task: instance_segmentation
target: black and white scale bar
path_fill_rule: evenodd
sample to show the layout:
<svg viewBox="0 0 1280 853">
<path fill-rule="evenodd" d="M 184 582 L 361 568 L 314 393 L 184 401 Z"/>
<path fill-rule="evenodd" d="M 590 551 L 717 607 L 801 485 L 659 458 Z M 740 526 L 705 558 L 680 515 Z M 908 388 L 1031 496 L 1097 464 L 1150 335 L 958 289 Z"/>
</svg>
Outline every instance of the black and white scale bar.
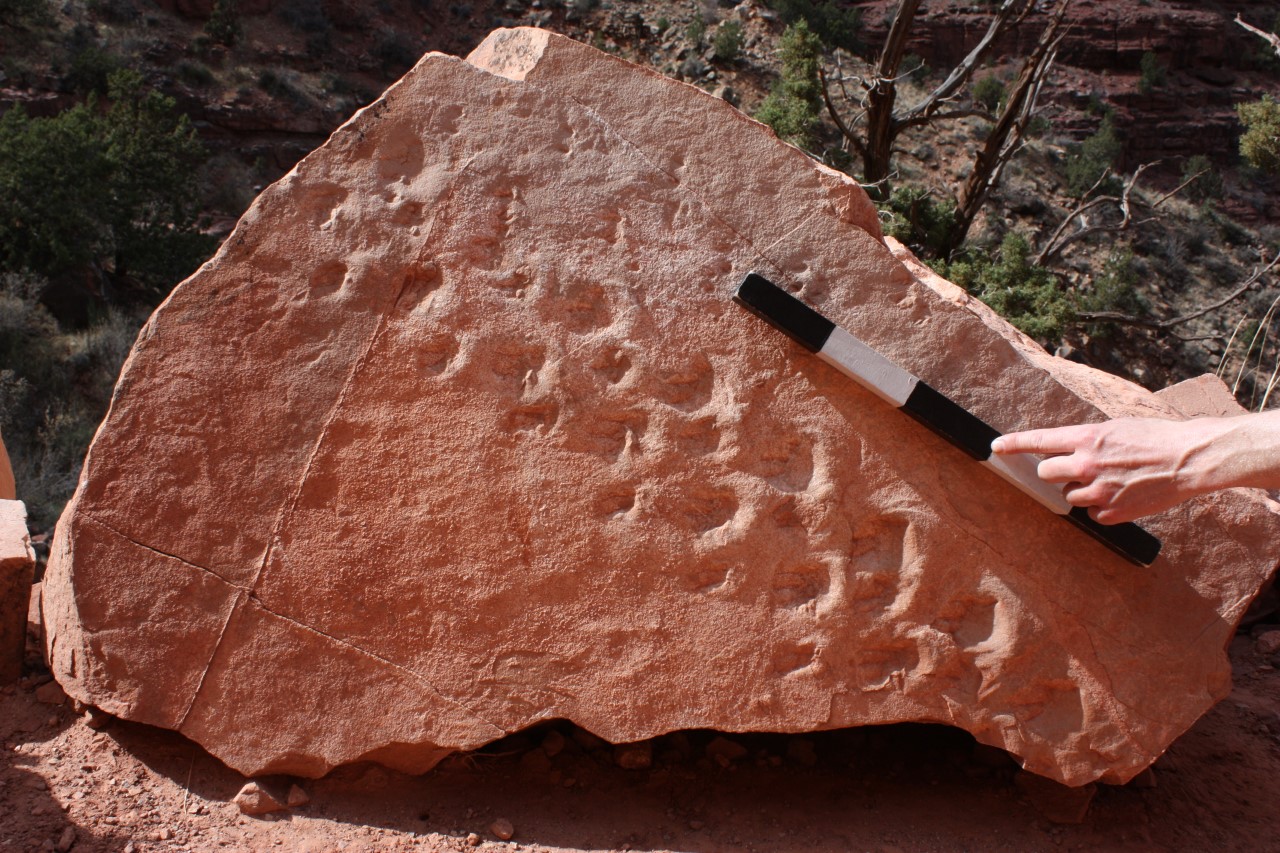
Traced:
<svg viewBox="0 0 1280 853">
<path fill-rule="evenodd" d="M 1000 432 L 762 276 L 752 272 L 739 286 L 734 299 L 867 389 L 950 441 L 982 464 L 1056 514 L 1066 518 L 1121 555 L 1144 567 L 1155 561 L 1162 545 L 1159 540 L 1135 524 L 1103 525 L 1091 519 L 1084 508 L 1070 506 L 1059 487 L 1041 480 L 1036 473 L 1038 459 L 1028 454 L 1001 456 L 992 453 L 991 444 Z"/>
</svg>

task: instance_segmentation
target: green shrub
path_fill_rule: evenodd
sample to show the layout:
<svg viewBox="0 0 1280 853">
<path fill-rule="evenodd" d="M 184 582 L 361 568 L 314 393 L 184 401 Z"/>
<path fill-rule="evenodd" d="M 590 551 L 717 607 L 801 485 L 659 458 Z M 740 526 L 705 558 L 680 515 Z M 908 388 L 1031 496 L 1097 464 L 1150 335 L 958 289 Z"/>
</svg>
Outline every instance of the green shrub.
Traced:
<svg viewBox="0 0 1280 853">
<path fill-rule="evenodd" d="M 1103 120 L 1098 130 L 1071 151 L 1068 156 L 1065 167 L 1068 193 L 1077 198 L 1082 197 L 1096 184 L 1106 171 L 1113 166 L 1123 147 L 1115 129 L 1112 117 L 1109 113 Z"/>
<path fill-rule="evenodd" d="M 33 530 L 50 530 L 74 488 L 86 448 L 107 407 L 115 380 L 140 326 L 142 314 L 110 309 L 85 331 L 67 333 L 39 302 L 46 282 L 33 274 L 0 274 L 0 427 L 13 464 L 19 498 L 26 502 Z"/>
<path fill-rule="evenodd" d="M 995 257 L 984 254 L 976 254 L 941 266 L 943 274 L 994 309 L 1027 335 L 1042 342 L 1053 342 L 1060 339 L 1065 328 L 1075 317 L 1075 309 L 1071 297 L 1061 287 L 1056 276 L 1048 270 L 1032 263 L 1030 244 L 1022 235 L 1010 231 L 1005 237 Z"/>
<path fill-rule="evenodd" d="M 1007 90 L 1005 84 L 993 74 L 989 74 L 975 81 L 972 88 L 972 95 L 974 102 L 994 114 L 1007 97 Z"/>
<path fill-rule="evenodd" d="M 82 96 L 107 94 L 110 77 L 122 68 L 118 58 L 95 43 L 88 42 L 74 45 L 71 50 L 69 69 L 62 81 L 64 87 L 75 94 Z"/>
<path fill-rule="evenodd" d="M 98 19 L 118 24 L 133 24 L 139 20 L 141 13 L 131 0 L 86 0 L 84 7 Z"/>
<path fill-rule="evenodd" d="M 900 67 L 916 84 L 924 84 L 934 71 L 925 60 L 917 54 L 909 53 L 903 57 Z"/>
<path fill-rule="evenodd" d="M 717 28 L 713 43 L 716 59 L 725 62 L 734 62 L 740 55 L 744 39 L 741 25 L 736 21 L 727 21 L 720 24 Z"/>
<path fill-rule="evenodd" d="M 315 33 L 326 32 L 332 28 L 331 22 L 324 10 L 321 0 L 287 0 L 277 7 L 277 14 L 286 23 L 293 28 L 304 33 Z"/>
<path fill-rule="evenodd" d="M 281 67 L 264 69 L 258 74 L 257 83 L 259 88 L 275 99 L 288 103 L 298 109 L 306 109 L 312 101 L 305 90 L 301 87 L 299 74 L 294 70 Z"/>
<path fill-rule="evenodd" d="M 1165 83 L 1167 78 L 1167 68 L 1154 52 L 1148 51 L 1141 56 L 1140 67 L 1141 74 L 1139 82 L 1139 91 L 1144 94 L 1148 94 L 1155 89 L 1162 87 Z"/>
<path fill-rule="evenodd" d="M 1249 164 L 1270 174 L 1280 173 L 1280 105 L 1267 94 L 1259 101 L 1237 105 L 1237 111 L 1245 132 L 1241 137 L 1239 145 L 1241 154 Z"/>
<path fill-rule="evenodd" d="M 31 29 L 51 25 L 54 20 L 48 0 L 0 0 L 0 29 Z"/>
<path fill-rule="evenodd" d="M 821 41 L 812 33 L 804 20 L 799 20 L 785 30 L 780 40 L 781 76 L 755 114 L 756 119 L 772 127 L 779 138 L 803 148 L 810 147 L 818 127 L 822 96 L 819 74 L 822 51 Z"/>
<path fill-rule="evenodd" d="M 1082 293 L 1078 302 L 1078 309 L 1083 312 L 1113 312 L 1133 316 L 1139 316 L 1149 311 L 1149 306 L 1135 289 L 1139 278 L 1132 251 L 1126 249 L 1112 253 L 1104 264 L 1101 274 L 1093 278 L 1090 288 Z M 1089 324 L 1089 334 L 1096 338 L 1106 337 L 1116 330 L 1115 324 L 1103 321 Z"/>
<path fill-rule="evenodd" d="M 1198 154 L 1185 159 L 1182 170 L 1182 182 L 1191 181 L 1185 189 L 1188 199 L 1197 204 L 1202 204 L 1222 198 L 1224 187 L 1222 175 L 1214 168 L 1211 160 L 1205 154 Z"/>
<path fill-rule="evenodd" d="M 174 68 L 179 79 L 191 86 L 198 87 L 208 86 L 214 83 L 216 78 L 208 66 L 203 63 L 183 60 Z"/>
<path fill-rule="evenodd" d="M 889 215 L 883 227 L 886 233 L 905 244 L 918 254 L 925 257 L 938 257 L 950 244 L 950 235 L 955 225 L 956 203 L 950 199 L 939 201 L 934 199 L 928 190 L 916 187 L 900 186 L 894 189 L 889 198 L 880 208 Z"/>
<path fill-rule="evenodd" d="M 213 246 L 197 227 L 195 171 L 205 154 L 185 116 L 175 115 L 173 99 L 143 88 L 139 74 L 123 70 L 110 77 L 108 110 L 99 109 L 95 97 L 52 118 L 29 118 L 19 106 L 0 116 L 0 272 L 38 270 L 50 277 L 71 273 L 82 281 L 106 275 L 118 286 L 134 286 L 163 293 L 198 264 Z"/>
<path fill-rule="evenodd" d="M 211 14 L 204 27 L 205 34 L 215 43 L 231 47 L 241 38 L 242 30 L 237 8 L 237 0 L 216 0 L 213 6 Z"/>
<path fill-rule="evenodd" d="M 402 73 L 414 65 L 420 57 L 420 52 L 407 37 L 400 32 L 389 27 L 380 28 L 372 53 L 381 62 L 384 73 Z"/>
<path fill-rule="evenodd" d="M 686 39 L 696 48 L 701 48 L 706 34 L 707 24 L 699 12 L 690 22 L 686 28 L 685 33 Z"/>
<path fill-rule="evenodd" d="M 783 22 L 789 25 L 803 20 L 812 32 L 825 44 L 833 48 L 840 48 L 853 52 L 861 47 L 858 35 L 861 24 L 861 10 L 838 5 L 834 0 L 769 0 L 770 7 L 777 11 Z"/>
</svg>

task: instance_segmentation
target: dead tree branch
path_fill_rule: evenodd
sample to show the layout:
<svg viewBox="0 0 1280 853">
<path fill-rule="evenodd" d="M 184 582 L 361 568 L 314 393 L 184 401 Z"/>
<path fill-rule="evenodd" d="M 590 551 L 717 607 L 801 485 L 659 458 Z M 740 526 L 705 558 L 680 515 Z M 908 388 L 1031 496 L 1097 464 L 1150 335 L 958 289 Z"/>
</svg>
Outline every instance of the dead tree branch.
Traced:
<svg viewBox="0 0 1280 853">
<path fill-rule="evenodd" d="M 1093 321 L 1105 321 L 1163 331 L 1167 331 L 1177 326 L 1206 315 L 1227 305 L 1251 289 L 1280 263 L 1280 253 L 1269 262 L 1256 268 L 1251 275 L 1225 297 L 1190 313 L 1173 318 L 1162 320 L 1134 316 L 1112 311 L 1082 312 L 1077 314 L 1078 319 Z"/>
<path fill-rule="evenodd" d="M 1108 169 L 1063 221 L 1038 254 L 1036 260 L 1037 265 L 1046 266 L 1061 255 L 1067 247 L 1097 233 L 1118 233 L 1126 231 L 1133 227 L 1153 220 L 1154 216 L 1135 221 L 1133 192 L 1144 172 L 1157 163 L 1149 163 L 1139 166 L 1125 182 L 1120 195 L 1100 195 L 1090 198 L 1105 182 L 1110 175 Z M 1109 203 L 1115 203 L 1122 214 L 1119 222 L 1091 224 L 1083 214 Z M 1077 230 L 1068 232 L 1068 227 L 1079 218 L 1081 224 Z"/>
<path fill-rule="evenodd" d="M 999 115 L 978 152 L 968 177 L 957 199 L 955 222 L 948 237 L 947 253 L 952 252 L 963 243 L 977 215 L 1002 177 L 1004 169 L 1023 146 L 1026 133 L 1034 115 L 1040 94 L 1055 61 L 1063 36 L 1062 27 L 1071 0 L 1060 0 L 1047 26 L 1030 56 L 1024 62 L 1017 81 L 1008 95 Z"/>
<path fill-rule="evenodd" d="M 1244 21 L 1238 13 L 1234 21 L 1240 26 L 1269 42 L 1272 47 L 1278 56 L 1280 56 L 1280 36 L 1266 31 L 1253 26 Z"/>
<path fill-rule="evenodd" d="M 882 182 L 889 173 L 895 142 L 903 130 L 942 120 L 984 114 L 978 111 L 963 108 L 953 109 L 953 103 L 1000 35 L 1012 26 L 1023 21 L 1036 5 L 1035 0 L 1004 0 L 994 14 L 984 35 L 941 84 L 916 104 L 904 109 L 898 106 L 900 69 L 921 0 L 902 0 L 892 20 L 887 38 L 876 63 L 868 77 L 855 79 L 861 90 L 855 99 L 845 88 L 846 77 L 842 70 L 833 81 L 839 83 L 845 105 L 854 107 L 858 114 L 851 120 L 845 120 L 831 95 L 828 76 L 823 75 L 824 101 L 833 121 L 863 162 L 863 181 L 870 185 Z"/>
</svg>

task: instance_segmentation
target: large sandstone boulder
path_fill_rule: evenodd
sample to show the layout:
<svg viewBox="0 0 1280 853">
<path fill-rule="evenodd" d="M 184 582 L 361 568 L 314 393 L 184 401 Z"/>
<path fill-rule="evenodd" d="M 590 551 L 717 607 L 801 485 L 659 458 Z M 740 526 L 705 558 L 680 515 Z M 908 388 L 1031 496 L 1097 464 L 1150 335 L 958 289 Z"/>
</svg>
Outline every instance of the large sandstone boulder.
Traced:
<svg viewBox="0 0 1280 853">
<path fill-rule="evenodd" d="M 565 717 L 616 743 L 689 727 L 793 732 L 909 720 L 951 723 L 1015 754 L 1033 771 L 1070 783 L 1129 779 L 1229 689 L 1224 646 L 1245 606 L 1273 567 L 1280 518 L 1262 495 L 1241 491 L 1198 500 L 1146 522 L 1165 548 L 1149 570 L 1126 563 L 729 301 L 746 271 L 766 273 L 1002 431 L 1135 413 L 1181 416 L 1169 403 L 1133 385 L 1048 356 L 992 314 L 881 241 L 874 210 L 856 185 L 777 141 L 767 129 L 699 91 L 544 31 L 497 31 L 466 61 L 434 53 L 259 198 L 214 259 L 174 291 L 141 333 L 57 534 L 44 594 L 50 658 L 70 695 L 130 719 L 178 729 L 242 772 L 320 775 L 339 763 L 370 758 L 411 772 L 542 720 Z"/>
</svg>

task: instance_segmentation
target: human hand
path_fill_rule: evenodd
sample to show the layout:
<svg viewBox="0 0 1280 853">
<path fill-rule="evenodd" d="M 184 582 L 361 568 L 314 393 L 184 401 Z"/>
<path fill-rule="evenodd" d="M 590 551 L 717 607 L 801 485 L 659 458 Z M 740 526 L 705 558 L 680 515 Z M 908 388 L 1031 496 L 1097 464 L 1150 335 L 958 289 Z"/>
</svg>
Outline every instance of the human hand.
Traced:
<svg viewBox="0 0 1280 853">
<path fill-rule="evenodd" d="M 1191 497 L 1220 486 L 1212 478 L 1217 466 L 1213 446 L 1230 431 L 1231 419 L 1202 419 L 1177 421 L 1143 418 L 1125 418 L 1102 423 L 1011 433 L 994 440 L 993 451 L 1000 454 L 1035 453 L 1048 456 L 1038 464 L 1037 475 L 1046 482 L 1065 484 L 1062 492 L 1070 505 L 1089 508 L 1089 515 L 1102 524 L 1116 524 L 1163 511 Z"/>
</svg>

